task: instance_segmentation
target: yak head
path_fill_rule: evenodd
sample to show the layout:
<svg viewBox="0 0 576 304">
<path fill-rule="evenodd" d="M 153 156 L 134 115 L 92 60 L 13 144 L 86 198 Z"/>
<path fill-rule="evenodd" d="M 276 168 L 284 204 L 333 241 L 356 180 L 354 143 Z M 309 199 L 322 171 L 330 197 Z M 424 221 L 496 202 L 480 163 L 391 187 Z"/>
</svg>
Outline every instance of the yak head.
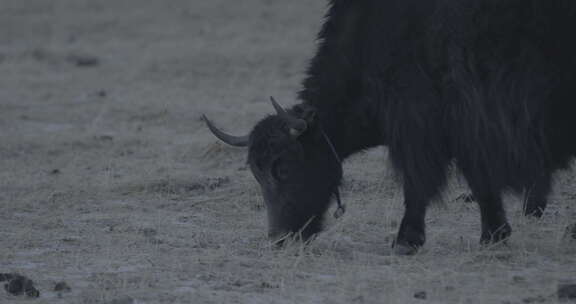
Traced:
<svg viewBox="0 0 576 304">
<path fill-rule="evenodd" d="M 321 229 L 323 215 L 329 207 L 332 198 L 337 192 L 342 173 L 341 165 L 329 140 L 324 133 L 313 107 L 305 104 L 299 104 L 287 112 L 271 98 L 277 114 L 269 116 L 258 122 L 249 135 L 243 136 L 233 136 L 225 133 L 217 128 L 204 116 L 205 122 L 213 134 L 221 140 L 233 146 L 248 147 L 248 162 L 252 173 L 260 185 L 266 206 L 268 222 L 268 234 L 272 241 L 280 244 L 288 235 L 307 240 Z"/>
</svg>

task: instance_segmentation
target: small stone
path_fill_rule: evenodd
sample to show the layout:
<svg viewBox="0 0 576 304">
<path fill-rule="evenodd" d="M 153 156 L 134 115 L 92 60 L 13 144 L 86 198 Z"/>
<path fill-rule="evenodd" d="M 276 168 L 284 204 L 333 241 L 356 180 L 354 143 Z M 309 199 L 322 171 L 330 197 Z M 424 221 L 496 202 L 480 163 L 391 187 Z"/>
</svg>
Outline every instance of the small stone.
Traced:
<svg viewBox="0 0 576 304">
<path fill-rule="evenodd" d="M 562 284 L 558 286 L 557 294 L 559 299 L 562 300 L 576 300 L 576 284 Z"/>
<path fill-rule="evenodd" d="M 261 282 L 261 287 L 264 288 L 271 289 L 275 288 L 279 288 L 280 287 L 276 284 L 274 284 L 267 282 Z"/>
<path fill-rule="evenodd" d="M 71 290 L 71 288 L 66 282 L 62 281 L 57 283 L 56 282 L 54 289 L 55 292 L 70 292 Z"/>
<path fill-rule="evenodd" d="M 98 57 L 90 55 L 84 54 L 71 54 L 67 57 L 67 61 L 79 67 L 92 67 L 97 66 L 100 64 L 100 60 Z"/>
<path fill-rule="evenodd" d="M 521 283 L 526 282 L 526 278 L 522 276 L 518 275 L 516 275 L 512 277 L 513 282 L 517 283 Z"/>
<path fill-rule="evenodd" d="M 51 176 L 52 175 L 56 175 L 61 173 L 62 172 L 58 169 L 54 169 L 50 171 Z"/>
<path fill-rule="evenodd" d="M 414 298 L 424 300 L 427 298 L 427 294 L 426 291 L 419 291 L 414 294 Z"/>
<path fill-rule="evenodd" d="M 71 237 L 66 237 L 61 239 L 62 242 L 71 244 L 76 243 L 79 241 L 77 238 Z"/>
<path fill-rule="evenodd" d="M 106 142 L 110 142 L 114 140 L 114 137 L 111 135 L 101 135 L 97 136 L 94 136 L 94 140 L 95 139 L 99 141 Z"/>
<path fill-rule="evenodd" d="M 102 97 L 103 98 L 107 96 L 108 94 L 106 90 L 100 90 L 96 92 L 96 94 L 98 97 Z"/>
</svg>

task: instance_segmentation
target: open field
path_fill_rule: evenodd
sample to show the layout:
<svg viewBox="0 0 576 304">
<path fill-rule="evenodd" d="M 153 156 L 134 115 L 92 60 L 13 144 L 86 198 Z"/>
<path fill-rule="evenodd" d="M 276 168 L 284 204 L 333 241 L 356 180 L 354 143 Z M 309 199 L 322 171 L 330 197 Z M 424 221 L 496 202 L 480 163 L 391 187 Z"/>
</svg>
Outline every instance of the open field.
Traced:
<svg viewBox="0 0 576 304">
<path fill-rule="evenodd" d="M 559 173 L 548 211 L 540 221 L 521 217 L 521 199 L 507 195 L 506 202 L 514 232 L 509 244 L 483 249 L 478 244 L 480 234 L 479 211 L 475 204 L 453 199 L 468 190 L 456 173 L 443 200 L 434 205 L 428 214 L 428 243 L 416 257 L 391 256 L 389 248 L 403 211 L 402 196 L 386 161 L 386 150 L 380 147 L 347 160 L 342 196 L 349 210 L 339 221 L 328 217 L 327 230 L 306 249 L 296 243 L 284 250 L 273 250 L 266 241 L 266 215 L 257 184 L 245 165 L 246 151 L 221 145 L 205 128 L 199 116 L 204 112 L 225 129 L 237 134 L 246 133 L 258 119 L 274 111 L 266 99 L 272 94 L 286 106 L 294 102 L 308 59 L 312 56 L 324 6 L 324 1 L 296 0 L 169 0 L 0 0 L 0 273 L 17 272 L 33 279 L 42 295 L 36 299 L 9 295 L 0 287 L 0 303 L 106 303 L 111 304 L 204 303 L 557 303 L 556 287 L 566 282 L 576 283 L 576 241 L 566 238 L 565 228 L 576 221 L 576 187 L 574 171 Z M 72 289 L 68 292 L 53 292 L 55 284 L 64 280 Z"/>
</svg>

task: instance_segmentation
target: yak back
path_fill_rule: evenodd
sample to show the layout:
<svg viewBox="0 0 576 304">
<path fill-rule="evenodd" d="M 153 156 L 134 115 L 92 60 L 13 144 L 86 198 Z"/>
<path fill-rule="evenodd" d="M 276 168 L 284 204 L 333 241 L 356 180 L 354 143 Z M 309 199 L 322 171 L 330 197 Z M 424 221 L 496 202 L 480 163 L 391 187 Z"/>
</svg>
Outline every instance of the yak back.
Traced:
<svg viewBox="0 0 576 304">
<path fill-rule="evenodd" d="M 542 173 L 567 166 L 569 158 L 576 153 L 576 141 L 572 140 L 569 133 L 576 128 L 576 120 L 570 117 L 576 110 L 576 94 L 573 89 L 576 68 L 575 13 L 576 2 L 568 0 L 432 0 L 428 1 L 412 0 L 333 0 L 319 37 L 319 49 L 310 66 L 300 98 L 318 108 L 320 117 L 337 144 L 349 154 L 360 149 L 381 144 L 388 144 L 392 162 L 408 182 L 432 184 L 449 161 L 455 159 L 460 168 L 479 176 L 494 192 L 506 187 L 523 189 Z"/>
</svg>

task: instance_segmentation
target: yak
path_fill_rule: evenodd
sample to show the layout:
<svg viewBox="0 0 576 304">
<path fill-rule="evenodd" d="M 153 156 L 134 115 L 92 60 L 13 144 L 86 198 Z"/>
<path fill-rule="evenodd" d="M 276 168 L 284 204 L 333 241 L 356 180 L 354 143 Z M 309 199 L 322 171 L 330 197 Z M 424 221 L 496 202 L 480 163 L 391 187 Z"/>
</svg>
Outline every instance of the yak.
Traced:
<svg viewBox="0 0 576 304">
<path fill-rule="evenodd" d="M 525 194 L 525 215 L 541 216 L 546 206 L 554 172 L 569 166 L 576 153 L 576 141 L 573 136 L 576 124 L 576 0 L 329 0 L 323 26 L 319 32 L 317 50 L 308 67 L 296 105 L 286 110 L 273 101 L 277 114 L 263 118 L 246 136 L 233 136 L 220 130 L 204 116 L 205 121 L 214 135 L 230 145 L 248 147 L 248 161 L 251 171 L 260 185 L 267 208 L 268 234 L 273 241 L 298 232 L 304 240 L 321 231 L 323 217 L 335 197 L 339 200 L 338 190 L 342 176 L 341 160 L 359 151 L 382 145 L 388 147 L 390 160 L 403 188 L 405 210 L 393 247 L 396 254 L 414 254 L 425 242 L 425 219 L 427 206 L 442 193 L 447 179 L 447 171 L 452 165 L 461 172 L 479 206 L 481 219 L 481 244 L 505 241 L 511 233 L 501 196 L 507 190 Z"/>
</svg>

